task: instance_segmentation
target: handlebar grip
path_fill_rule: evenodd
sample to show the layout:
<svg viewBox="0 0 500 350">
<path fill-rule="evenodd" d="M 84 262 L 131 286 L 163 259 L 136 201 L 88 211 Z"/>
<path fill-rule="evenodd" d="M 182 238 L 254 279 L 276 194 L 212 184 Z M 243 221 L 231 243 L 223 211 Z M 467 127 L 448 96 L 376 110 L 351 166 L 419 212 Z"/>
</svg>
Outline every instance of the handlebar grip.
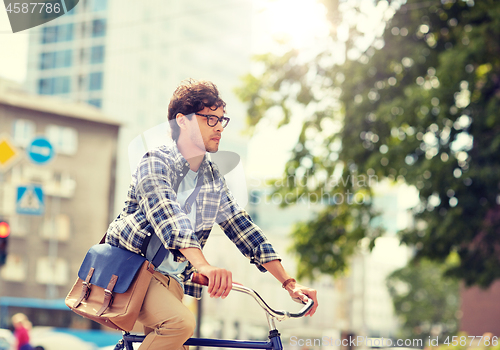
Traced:
<svg viewBox="0 0 500 350">
<path fill-rule="evenodd" d="M 191 281 L 194 283 L 200 284 L 201 285 L 208 286 L 209 282 L 209 279 L 205 276 L 199 273 L 193 273 L 191 276 Z"/>
<path fill-rule="evenodd" d="M 311 299 L 308 299 L 310 300 L 306 303 L 303 303 L 306 305 L 297 313 L 291 313 L 289 314 L 291 318 L 298 318 L 302 317 L 313 307 L 314 303 L 315 302 Z"/>
</svg>

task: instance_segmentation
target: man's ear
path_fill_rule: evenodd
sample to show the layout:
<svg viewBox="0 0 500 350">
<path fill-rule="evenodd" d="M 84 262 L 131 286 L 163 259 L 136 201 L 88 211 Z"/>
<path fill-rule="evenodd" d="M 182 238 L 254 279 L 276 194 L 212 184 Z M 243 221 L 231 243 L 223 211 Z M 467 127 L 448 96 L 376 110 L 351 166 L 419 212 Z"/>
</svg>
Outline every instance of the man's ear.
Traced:
<svg viewBox="0 0 500 350">
<path fill-rule="evenodd" d="M 178 125 L 180 129 L 186 129 L 186 116 L 181 113 L 179 113 L 176 115 L 176 119 L 177 125 Z"/>
</svg>

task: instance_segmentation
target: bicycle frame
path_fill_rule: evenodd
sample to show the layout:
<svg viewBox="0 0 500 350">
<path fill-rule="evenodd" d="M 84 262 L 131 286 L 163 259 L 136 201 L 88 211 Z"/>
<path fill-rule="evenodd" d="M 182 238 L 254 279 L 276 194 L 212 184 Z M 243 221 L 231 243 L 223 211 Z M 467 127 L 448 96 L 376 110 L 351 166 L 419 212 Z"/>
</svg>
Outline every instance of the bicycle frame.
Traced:
<svg viewBox="0 0 500 350">
<path fill-rule="evenodd" d="M 239 284 L 233 284 L 232 289 L 239 292 L 252 296 L 265 311 L 269 328 L 269 341 L 254 341 L 232 340 L 201 338 L 191 338 L 186 341 L 184 345 L 209 347 L 228 348 L 257 349 L 262 349 L 283 350 L 280 335 L 275 325 L 275 320 L 281 321 L 290 318 L 298 318 L 304 316 L 312 307 L 314 303 L 311 298 L 298 313 L 291 313 L 284 311 L 271 309 L 264 300 L 253 290 Z M 145 339 L 145 335 L 134 335 L 124 331 L 123 337 L 113 350 L 133 350 L 133 342 L 141 342 Z M 204 284 L 202 281 L 198 283 Z"/>
<path fill-rule="evenodd" d="M 184 345 L 195 346 L 226 348 L 255 349 L 260 349 L 283 350 L 280 335 L 275 326 L 274 318 L 266 312 L 269 328 L 270 328 L 268 341 L 254 341 L 232 340 L 219 339 L 201 338 L 191 338 L 186 341 Z M 119 350 L 123 349 L 128 350 L 133 350 L 133 342 L 141 342 L 145 339 L 145 335 L 136 335 L 124 332 L 122 339 L 116 346 L 114 350 Z"/>
<path fill-rule="evenodd" d="M 195 346 L 227 348 L 254 349 L 262 349 L 283 350 L 281 340 L 278 331 L 274 332 L 276 333 L 270 332 L 269 338 L 270 337 L 269 341 L 253 341 L 231 340 L 227 340 L 204 338 L 191 338 L 186 341 L 184 345 Z M 142 335 L 124 334 L 122 339 L 123 344 L 121 348 L 117 349 L 123 349 L 123 345 L 126 350 L 133 350 L 132 342 L 142 342 L 146 336 Z"/>
</svg>

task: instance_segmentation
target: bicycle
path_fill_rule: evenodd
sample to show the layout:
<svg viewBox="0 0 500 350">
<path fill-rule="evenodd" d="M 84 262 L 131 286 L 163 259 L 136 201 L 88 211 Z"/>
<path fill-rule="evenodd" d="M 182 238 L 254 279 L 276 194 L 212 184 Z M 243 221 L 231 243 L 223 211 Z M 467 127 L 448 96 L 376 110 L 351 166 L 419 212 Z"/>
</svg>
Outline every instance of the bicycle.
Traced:
<svg viewBox="0 0 500 350">
<path fill-rule="evenodd" d="M 254 341 L 234 340 L 203 338 L 190 338 L 183 345 L 226 348 L 260 349 L 283 350 L 280 335 L 275 325 L 275 321 L 282 321 L 291 318 L 298 318 L 302 317 L 311 309 L 314 304 L 312 298 L 306 303 L 296 300 L 301 303 L 305 304 L 299 312 L 295 313 L 290 313 L 286 311 L 272 309 L 254 290 L 237 283 L 232 283 L 232 290 L 244 293 L 253 297 L 256 301 L 265 311 L 269 329 L 269 341 Z M 114 350 L 133 350 L 133 343 L 139 343 L 144 340 L 145 335 L 130 334 L 129 332 L 123 332 L 122 339 L 116 345 Z M 194 273 L 190 279 L 194 282 L 203 285 L 208 286 L 208 279 L 202 275 Z"/>
</svg>

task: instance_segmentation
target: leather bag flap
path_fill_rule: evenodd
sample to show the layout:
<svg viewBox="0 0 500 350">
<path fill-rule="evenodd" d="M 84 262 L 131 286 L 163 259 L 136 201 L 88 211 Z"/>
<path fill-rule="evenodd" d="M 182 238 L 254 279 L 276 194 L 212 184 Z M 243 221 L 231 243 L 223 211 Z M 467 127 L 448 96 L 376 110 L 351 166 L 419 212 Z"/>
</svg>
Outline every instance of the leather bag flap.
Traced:
<svg viewBox="0 0 500 350">
<path fill-rule="evenodd" d="M 90 269 L 93 267 L 95 270 L 90 281 L 91 284 L 96 285 L 102 288 L 106 289 L 113 275 L 119 276 L 112 292 L 121 293 L 125 293 L 128 289 L 135 276 L 143 264 L 146 259 L 142 256 L 124 249 L 112 246 L 108 244 L 98 244 L 91 247 L 87 253 L 78 273 L 78 277 L 84 281 Z"/>
</svg>

